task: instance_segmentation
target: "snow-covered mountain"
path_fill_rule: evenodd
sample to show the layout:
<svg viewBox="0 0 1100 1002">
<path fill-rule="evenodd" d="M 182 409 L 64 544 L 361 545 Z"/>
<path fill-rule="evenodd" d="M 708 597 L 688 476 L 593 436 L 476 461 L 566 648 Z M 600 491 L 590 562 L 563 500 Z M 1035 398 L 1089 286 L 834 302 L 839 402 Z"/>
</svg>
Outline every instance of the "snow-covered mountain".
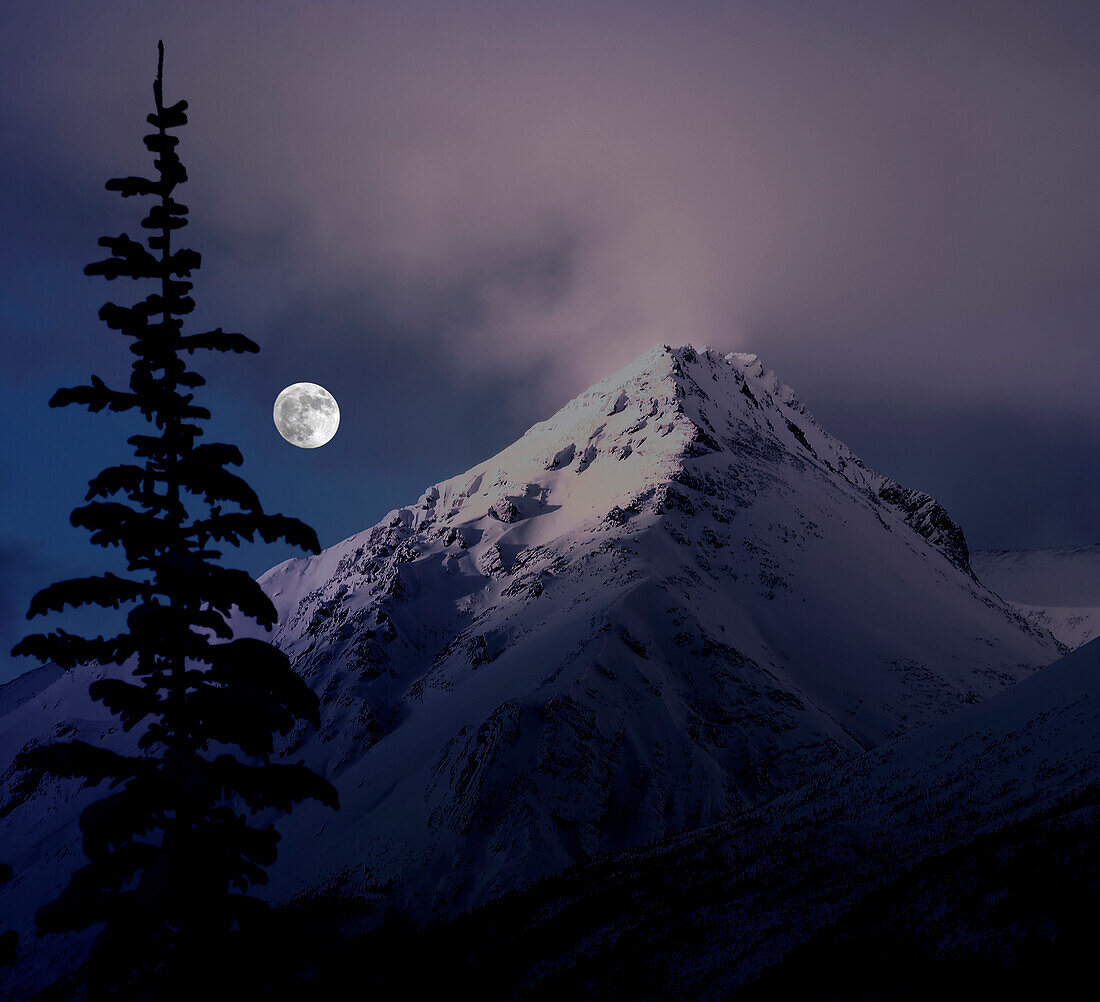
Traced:
<svg viewBox="0 0 1100 1002">
<path fill-rule="evenodd" d="M 465 906 L 569 863 L 694 827 L 791 786 L 824 762 L 836 762 L 1002 689 L 1058 655 L 1057 646 L 981 587 L 969 572 L 964 535 L 937 503 L 866 468 L 847 448 L 823 431 L 787 389 L 753 357 L 659 347 L 586 392 L 497 456 L 427 490 L 416 503 L 314 558 L 288 561 L 260 579 L 280 610 L 279 642 L 327 704 L 321 738 L 300 748 L 339 785 L 341 815 L 287 828 L 290 854 L 311 861 L 278 889 L 338 882 L 359 891 L 393 880 L 404 890 L 398 900 L 420 914 Z"/>
<path fill-rule="evenodd" d="M 585 392 L 498 455 L 426 490 L 416 502 L 317 556 L 282 563 L 260 579 L 281 613 L 276 639 L 323 700 L 322 730 L 291 735 L 289 751 L 325 773 L 341 791 L 338 815 L 306 805 L 281 824 L 284 836 L 270 891 L 278 899 L 315 887 L 389 901 L 422 917 L 454 911 L 581 860 L 691 829 L 793 787 L 810 774 L 992 695 L 1058 657 L 1060 647 L 974 579 L 963 534 L 934 499 L 876 474 L 826 431 L 755 356 L 660 346 Z M 0 810 L 0 854 L 20 873 L 6 897 L 58 885 L 77 860 L 75 813 L 91 794 L 8 770 Z M 8 761 L 29 740 L 76 732 L 89 739 L 123 740 L 101 709 L 86 702 L 87 678 L 45 676 L 8 701 L 0 689 L 0 761 Z"/>
<path fill-rule="evenodd" d="M 1034 624 L 1048 631 L 1071 650 L 1100 636 L 1100 544 L 1030 550 L 984 550 L 971 555 L 971 565 L 981 581 L 1004 598 Z"/>
</svg>

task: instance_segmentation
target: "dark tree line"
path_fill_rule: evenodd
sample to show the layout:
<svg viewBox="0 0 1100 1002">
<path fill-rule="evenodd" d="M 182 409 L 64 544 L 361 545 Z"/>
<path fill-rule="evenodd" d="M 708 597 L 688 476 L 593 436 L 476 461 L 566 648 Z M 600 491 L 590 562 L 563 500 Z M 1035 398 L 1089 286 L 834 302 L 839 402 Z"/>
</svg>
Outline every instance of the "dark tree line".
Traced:
<svg viewBox="0 0 1100 1002">
<path fill-rule="evenodd" d="M 5 930 L 0 933 L 0 968 L 11 965 L 15 960 L 18 943 L 18 934 L 13 930 Z M 13 874 L 11 866 L 7 864 L 0 864 L 0 884 L 5 883 L 11 879 Z"/>
<path fill-rule="evenodd" d="M 107 787 L 107 795 L 86 808 L 79 819 L 86 860 L 57 899 L 37 910 L 37 934 L 102 926 L 89 955 L 88 976 L 93 995 L 124 988 L 136 997 L 219 996 L 240 960 L 240 938 L 264 918 L 265 904 L 248 891 L 265 882 L 280 839 L 273 824 L 256 821 L 256 813 L 287 812 L 307 797 L 337 808 L 335 788 L 303 764 L 273 763 L 274 739 L 302 720 L 318 725 L 318 700 L 275 646 L 259 639 L 233 637 L 231 610 L 271 629 L 277 615 L 270 600 L 246 572 L 221 565 L 222 547 L 260 538 L 319 552 L 315 531 L 296 519 L 265 513 L 247 481 L 228 470 L 243 461 L 236 446 L 200 440 L 210 411 L 196 403 L 194 391 L 205 381 L 187 362 L 197 352 L 257 352 L 257 346 L 244 335 L 217 330 L 184 334 L 182 319 L 194 309 L 189 278 L 200 266 L 200 254 L 176 245 L 176 234 L 186 226 L 188 208 L 174 197 L 187 176 L 171 131 L 187 123 L 185 101 L 164 105 L 162 44 L 145 147 L 154 155 L 154 176 L 110 179 L 107 190 L 153 200 L 141 222 L 145 241 L 124 234 L 99 239 L 109 256 L 86 267 L 85 274 L 153 282 L 152 292 L 134 305 L 105 304 L 99 317 L 128 342 L 134 356 L 128 389 L 113 389 L 93 375 L 89 384 L 57 391 L 50 406 L 83 405 L 91 411 L 137 411 L 149 429 L 128 439 L 133 460 L 105 469 L 90 481 L 85 504 L 72 511 L 71 522 L 90 531 L 93 544 L 121 548 L 129 571 L 61 581 L 34 595 L 27 618 L 85 603 L 127 610 L 125 630 L 110 638 L 77 636 L 62 630 L 26 637 L 13 651 L 71 668 L 91 663 L 124 666 L 90 685 L 89 693 L 138 736 L 135 755 L 76 740 L 57 742 L 21 753 L 20 766 Z"/>
</svg>

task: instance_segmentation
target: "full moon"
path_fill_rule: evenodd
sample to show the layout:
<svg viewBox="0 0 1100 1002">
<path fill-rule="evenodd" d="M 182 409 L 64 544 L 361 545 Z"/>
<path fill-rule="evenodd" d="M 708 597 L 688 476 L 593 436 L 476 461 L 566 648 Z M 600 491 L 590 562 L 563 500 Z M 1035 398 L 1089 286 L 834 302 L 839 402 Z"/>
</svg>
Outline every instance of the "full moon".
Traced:
<svg viewBox="0 0 1100 1002">
<path fill-rule="evenodd" d="M 276 428 L 285 440 L 300 448 L 318 448 L 330 441 L 338 429 L 340 418 L 339 408 L 335 399 L 326 389 L 315 383 L 299 382 L 286 387 L 278 395 L 274 403 L 273 417 Z"/>
</svg>

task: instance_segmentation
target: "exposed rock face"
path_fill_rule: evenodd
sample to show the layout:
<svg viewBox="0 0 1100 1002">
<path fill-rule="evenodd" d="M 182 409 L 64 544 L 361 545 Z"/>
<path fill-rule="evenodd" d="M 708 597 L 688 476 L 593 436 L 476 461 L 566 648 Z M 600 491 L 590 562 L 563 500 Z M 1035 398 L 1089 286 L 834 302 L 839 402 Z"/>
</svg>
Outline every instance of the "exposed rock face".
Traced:
<svg viewBox="0 0 1100 1002">
<path fill-rule="evenodd" d="M 369 896 L 383 893 L 420 916 L 452 911 L 578 861 L 709 822 L 797 783 L 814 768 L 841 761 L 1009 685 L 1059 654 L 1052 638 L 1030 626 L 970 575 L 964 535 L 935 501 L 875 473 L 822 429 L 788 389 L 751 356 L 660 346 L 585 392 L 497 456 L 427 490 L 418 501 L 315 557 L 285 562 L 260 579 L 281 613 L 276 639 L 323 700 L 322 730 L 291 734 L 288 748 L 338 785 L 343 809 L 334 816 L 306 805 L 287 820 L 271 893 L 323 886 Z M 57 853 L 75 831 L 72 792 L 56 784 L 24 799 L 0 822 L 0 857 L 55 875 L 75 861 Z M 58 681 L 7 714 L 0 728 L 0 753 L 8 759 L 29 739 L 68 719 L 89 735 L 110 724 L 70 686 L 61 699 Z M 54 832 L 31 847 L 21 832 Z"/>
<path fill-rule="evenodd" d="M 957 566 L 967 571 L 971 570 L 969 562 L 969 551 L 962 529 L 952 521 L 944 508 L 935 499 L 923 492 L 904 488 L 892 481 L 887 481 L 878 488 L 878 496 L 903 514 L 907 523 L 918 533 L 938 548 Z"/>
</svg>

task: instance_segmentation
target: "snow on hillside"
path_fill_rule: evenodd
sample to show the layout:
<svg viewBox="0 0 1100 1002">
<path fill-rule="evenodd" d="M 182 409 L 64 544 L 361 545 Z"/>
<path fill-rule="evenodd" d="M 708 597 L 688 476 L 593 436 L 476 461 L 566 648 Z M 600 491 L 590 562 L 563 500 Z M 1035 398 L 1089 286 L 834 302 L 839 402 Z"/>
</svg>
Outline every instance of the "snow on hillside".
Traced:
<svg viewBox="0 0 1100 1002">
<path fill-rule="evenodd" d="M 874 472 L 825 431 L 756 356 L 660 346 L 585 392 L 500 454 L 426 490 L 416 502 L 317 556 L 287 561 L 260 578 L 281 614 L 275 638 L 322 699 L 322 730 L 292 733 L 287 751 L 325 773 L 341 791 L 339 814 L 305 805 L 279 824 L 284 836 L 269 892 L 278 900 L 316 887 L 396 905 L 422 917 L 451 913 L 579 861 L 695 828 L 798 785 L 808 775 L 997 693 L 1058 656 L 1056 644 L 983 587 L 971 574 L 964 535 L 935 500 Z M 8 770 L 0 803 L 0 852 L 20 873 L 0 905 L 37 900 L 76 864 L 75 811 L 90 794 Z M 113 722 L 81 695 L 88 681 L 65 675 L 15 706 L 0 706 L 0 756 L 7 762 L 27 741 L 74 733 L 91 740 L 123 740 Z"/>
<path fill-rule="evenodd" d="M 1100 636 L 1100 543 L 1087 546 L 1065 547 L 1021 551 L 989 550 L 973 553 L 971 563 L 978 578 L 1038 627 L 1047 630 L 1071 650 Z"/>
<path fill-rule="evenodd" d="M 429 932 L 431 949 L 463 958 L 465 977 L 494 985 L 487 998 L 628 997 L 627 985 L 646 998 L 719 1000 L 790 956 L 777 981 L 765 981 L 750 998 L 911 998 L 908 986 L 922 983 L 923 972 L 893 967 L 867 952 L 877 947 L 876 919 L 892 924 L 881 940 L 901 942 L 904 961 L 923 956 L 938 966 L 925 981 L 940 987 L 962 974 L 1001 975 L 1009 962 L 1065 938 L 1094 939 L 1095 858 L 1097 794 L 1100 789 L 1100 641 L 1095 640 L 1002 694 L 822 773 L 797 790 L 735 818 L 652 847 L 629 851 L 480 909 L 468 919 Z M 789 986 L 816 981 L 807 959 L 822 966 L 836 947 L 847 948 L 820 992 L 794 992 Z M 1060 897 L 1079 866 L 1086 885 L 1069 895 L 1088 909 L 1080 916 Z M 1057 994 L 1065 981 L 1036 954 L 1042 982 Z M 838 928 L 846 931 L 813 951 L 791 952 Z M 423 946 L 414 934 L 395 956 L 411 955 Z M 370 938 L 350 949 L 361 958 L 373 956 Z M 1043 885 L 1035 885 L 1036 863 L 1044 864 Z M 353 959 L 343 976 L 354 975 L 359 964 Z M 1049 915 L 1064 919 L 1065 927 L 1049 924 Z"/>
</svg>

